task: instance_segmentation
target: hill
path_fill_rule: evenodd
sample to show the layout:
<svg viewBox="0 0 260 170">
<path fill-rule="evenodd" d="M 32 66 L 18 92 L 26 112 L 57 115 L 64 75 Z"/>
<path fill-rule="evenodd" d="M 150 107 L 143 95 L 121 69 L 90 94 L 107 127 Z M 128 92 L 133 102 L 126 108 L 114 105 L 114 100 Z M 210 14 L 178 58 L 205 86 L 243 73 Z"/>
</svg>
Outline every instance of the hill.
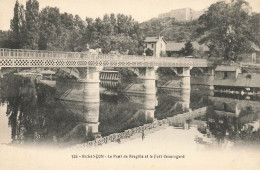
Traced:
<svg viewBox="0 0 260 170">
<path fill-rule="evenodd" d="M 193 41 L 197 39 L 198 39 L 199 35 L 195 32 L 198 26 L 198 21 L 196 20 L 190 21 L 186 21 L 180 22 L 182 21 L 177 21 L 173 18 L 154 18 L 145 22 L 139 24 L 139 26 L 144 37 L 145 36 L 158 36 L 159 34 L 163 36 L 168 41 L 184 42 L 189 40 Z"/>
</svg>

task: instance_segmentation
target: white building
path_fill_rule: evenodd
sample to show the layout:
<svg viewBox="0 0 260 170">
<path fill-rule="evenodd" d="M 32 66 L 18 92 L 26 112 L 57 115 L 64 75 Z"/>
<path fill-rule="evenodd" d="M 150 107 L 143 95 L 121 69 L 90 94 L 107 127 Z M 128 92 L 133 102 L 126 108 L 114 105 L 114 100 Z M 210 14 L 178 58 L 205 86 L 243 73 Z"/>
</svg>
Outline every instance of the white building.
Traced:
<svg viewBox="0 0 260 170">
<path fill-rule="evenodd" d="M 153 56 L 155 56 L 159 57 L 166 54 L 166 42 L 164 38 L 162 37 L 164 36 L 161 36 L 157 37 L 146 37 L 144 43 L 145 41 L 145 50 L 149 48 L 149 49 L 153 51 Z"/>
</svg>

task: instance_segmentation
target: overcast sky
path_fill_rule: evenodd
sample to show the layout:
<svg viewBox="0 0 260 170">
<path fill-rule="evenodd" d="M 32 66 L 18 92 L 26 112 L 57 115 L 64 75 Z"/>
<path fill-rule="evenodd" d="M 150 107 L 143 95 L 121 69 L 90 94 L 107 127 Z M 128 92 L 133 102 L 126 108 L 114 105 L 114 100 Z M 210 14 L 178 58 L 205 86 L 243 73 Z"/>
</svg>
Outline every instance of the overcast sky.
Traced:
<svg viewBox="0 0 260 170">
<path fill-rule="evenodd" d="M 47 6 L 56 7 L 60 8 L 60 12 L 65 12 L 70 13 L 74 15 L 79 15 L 84 21 L 86 17 L 96 18 L 97 17 L 101 17 L 107 13 L 121 13 L 129 15 L 132 15 L 135 20 L 141 22 L 148 20 L 154 17 L 157 17 L 159 13 L 164 13 L 174 9 L 184 8 L 189 7 L 195 10 L 200 10 L 208 7 L 218 0 L 38 0 L 40 5 L 40 9 L 41 9 Z M 14 5 L 16 0 L 0 0 L 0 30 L 8 30 L 10 27 L 10 19 L 12 18 Z M 247 0 L 252 8 L 253 12 L 260 12 L 260 0 Z M 19 2 L 25 5 L 26 0 L 19 0 Z"/>
</svg>

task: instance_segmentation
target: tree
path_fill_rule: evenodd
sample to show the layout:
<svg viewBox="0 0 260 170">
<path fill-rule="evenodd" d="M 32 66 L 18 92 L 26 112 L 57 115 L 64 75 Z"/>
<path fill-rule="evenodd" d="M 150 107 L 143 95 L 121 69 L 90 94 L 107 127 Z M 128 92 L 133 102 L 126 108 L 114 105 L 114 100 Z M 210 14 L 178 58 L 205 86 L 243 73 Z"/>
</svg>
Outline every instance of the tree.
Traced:
<svg viewBox="0 0 260 170">
<path fill-rule="evenodd" d="M 9 47 L 18 49 L 23 47 L 23 43 L 25 38 L 25 11 L 22 4 L 21 6 L 18 1 L 16 1 L 14 9 L 14 15 L 10 25 L 11 30 L 9 39 L 10 45 Z"/>
<path fill-rule="evenodd" d="M 184 46 L 180 51 L 180 55 L 184 56 L 188 56 L 193 55 L 194 49 L 192 44 L 191 41 L 187 41 L 185 44 L 185 48 Z"/>
<path fill-rule="evenodd" d="M 153 56 L 153 50 L 152 50 L 148 48 L 145 50 L 146 57 L 147 56 Z"/>
<path fill-rule="evenodd" d="M 13 47 L 17 49 L 21 48 L 20 47 L 20 43 L 21 39 L 20 34 L 19 16 L 19 8 L 20 6 L 18 1 L 16 1 L 14 9 L 14 15 L 12 20 L 11 21 L 11 28 L 12 32 L 11 32 L 12 34 L 12 38 L 11 36 L 13 43 Z"/>
<path fill-rule="evenodd" d="M 247 9 L 249 8 L 248 3 L 243 0 L 232 1 L 231 5 L 224 2 L 218 2 L 211 5 L 205 13 L 199 18 L 199 22 L 200 26 L 197 30 L 201 37 L 200 43 L 204 43 L 209 46 L 211 53 L 212 54 L 218 57 L 222 57 L 225 60 L 236 60 L 237 54 L 241 53 L 250 52 L 251 50 L 251 42 L 254 40 L 251 33 L 249 21 L 250 17 L 249 13 Z"/>
<path fill-rule="evenodd" d="M 94 20 L 90 18 L 86 18 L 87 26 L 83 38 L 85 40 L 84 44 L 89 44 L 90 48 L 101 48 L 104 53 L 109 53 L 107 52 L 118 50 L 116 51 L 123 52 L 129 50 L 129 54 L 142 54 L 143 50 L 143 40 L 142 36 L 140 32 L 139 24 L 133 20 L 131 16 L 127 16 L 122 14 L 118 14 L 115 18 L 115 14 L 110 14 L 110 16 L 106 14 L 103 18 L 104 19 L 98 18 Z"/>
<path fill-rule="evenodd" d="M 129 54 L 142 54 L 143 50 L 143 38 L 140 31 L 138 22 L 134 21 L 131 16 L 127 16 L 122 14 L 114 15 L 116 14 L 104 15 L 103 19 L 97 17 L 95 20 L 88 18 L 84 22 L 78 15 L 74 16 L 66 13 L 62 14 L 60 13 L 58 8 L 46 7 L 39 14 L 39 4 L 37 0 L 28 0 L 26 3 L 26 10 L 16 1 L 14 9 L 14 15 L 11 24 L 12 31 L 11 33 L 14 44 L 14 48 L 23 48 L 37 50 L 37 49 L 44 50 L 78 51 L 85 51 L 89 48 L 101 48 L 104 53 L 107 53 L 113 50 L 117 50 L 121 52 L 129 52 Z M 10 43 L 2 38 L 1 42 L 2 46 L 10 45 L 8 44 Z"/>
<path fill-rule="evenodd" d="M 11 36 L 12 38 L 12 33 L 9 29 L 9 31 L 4 31 L 0 30 L 0 48 L 15 48 L 13 45 L 12 39 Z"/>
<path fill-rule="evenodd" d="M 60 36 L 61 22 L 59 10 L 58 8 L 45 7 L 42 11 L 41 10 L 39 22 L 40 26 L 39 33 L 39 49 L 42 50 L 60 50 L 59 47 L 60 45 L 58 41 L 58 37 Z"/>
<path fill-rule="evenodd" d="M 253 13 L 250 19 L 250 31 L 252 34 L 253 39 L 254 37 L 254 41 L 259 47 L 260 45 L 260 13 Z"/>
<path fill-rule="evenodd" d="M 26 2 L 25 21 L 26 21 L 25 28 L 25 32 L 23 36 L 25 36 L 24 40 L 24 44 L 23 48 L 32 49 L 34 49 L 32 50 L 38 49 L 39 31 L 39 4 L 37 0 L 29 0 Z"/>
</svg>

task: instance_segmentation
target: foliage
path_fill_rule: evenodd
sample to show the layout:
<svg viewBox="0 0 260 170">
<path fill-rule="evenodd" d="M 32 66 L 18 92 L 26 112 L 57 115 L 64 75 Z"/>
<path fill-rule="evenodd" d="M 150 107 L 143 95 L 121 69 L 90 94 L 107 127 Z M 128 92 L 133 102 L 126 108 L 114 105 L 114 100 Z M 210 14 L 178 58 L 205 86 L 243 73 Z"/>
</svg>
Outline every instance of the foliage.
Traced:
<svg viewBox="0 0 260 170">
<path fill-rule="evenodd" d="M 250 23 L 249 21 L 250 27 L 250 32 L 252 35 L 253 40 L 259 47 L 260 45 L 260 13 L 253 13 L 251 17 L 250 18 Z"/>
<path fill-rule="evenodd" d="M 194 49 L 192 44 L 191 41 L 187 41 L 185 44 L 185 48 L 184 46 L 180 51 L 180 55 L 184 56 L 188 56 L 193 55 Z"/>
<path fill-rule="evenodd" d="M 9 33 L 8 38 L 9 44 L 8 42 L 7 47 L 12 48 L 22 48 L 23 46 L 24 40 L 26 39 L 25 34 L 26 36 L 25 27 L 25 11 L 23 5 L 20 5 L 18 1 L 16 1 L 14 9 L 14 15 L 10 25 L 11 29 Z M 6 46 L 2 46 L 2 47 L 6 47 Z"/>
<path fill-rule="evenodd" d="M 36 0 L 28 0 L 26 3 L 25 20 L 25 24 L 22 26 L 26 27 L 24 29 L 24 33 L 22 33 L 22 36 L 24 36 L 24 39 L 22 39 L 23 44 L 24 42 L 23 48 L 30 49 L 38 49 L 39 31 L 39 2 Z"/>
<path fill-rule="evenodd" d="M 86 18 L 87 24 L 86 33 L 84 37 L 85 41 L 85 44 L 89 44 L 91 48 L 101 48 L 104 53 L 109 53 L 107 52 L 118 50 L 119 52 L 123 52 L 129 50 L 129 54 L 142 54 L 143 50 L 143 38 L 141 35 L 138 23 L 132 19 L 132 17 L 121 14 L 117 14 L 117 16 L 114 14 L 110 14 L 110 16 L 106 14 L 103 18 L 96 18 L 94 22 L 92 18 Z"/>
<path fill-rule="evenodd" d="M 74 18 L 73 15 L 66 13 L 62 14 L 60 13 L 58 8 L 46 7 L 41 11 L 40 16 L 40 22 L 41 28 L 40 26 L 39 41 L 39 49 L 44 50 L 51 50 L 74 51 L 81 51 L 81 48 L 80 43 L 82 39 L 82 36 L 84 32 L 86 23 L 77 16 L 77 14 Z"/>
<path fill-rule="evenodd" d="M 1 31 L 0 29 L 0 47 L 3 48 L 12 48 L 13 43 L 11 39 L 11 31 Z"/>
<path fill-rule="evenodd" d="M 93 19 L 87 17 L 85 22 L 78 15 L 74 16 L 72 14 L 64 13 L 60 13 L 59 8 L 45 7 L 39 13 L 39 4 L 37 0 L 28 0 L 26 3 L 26 9 L 16 1 L 14 9 L 14 15 L 11 21 L 11 33 L 8 37 L 5 35 L 4 39 L 1 39 L 1 47 L 33 49 L 67 51 L 86 51 L 90 48 L 101 48 L 103 53 L 107 53 L 111 51 L 117 51 L 128 54 L 142 54 L 143 50 L 143 38 L 140 31 L 138 22 L 137 22 L 130 16 L 119 14 L 104 15 L 103 19 L 99 18 Z"/>
<path fill-rule="evenodd" d="M 20 48 L 20 43 L 21 39 L 20 34 L 20 27 L 21 27 L 19 23 L 20 23 L 19 20 L 20 22 L 19 15 L 19 10 L 20 6 L 18 2 L 19 1 L 16 1 L 14 9 L 14 15 L 12 20 L 11 21 L 12 37 L 14 44 L 14 48 Z"/>
<path fill-rule="evenodd" d="M 145 50 L 146 57 L 147 56 L 153 56 L 153 50 L 152 50 L 148 48 Z"/>
<path fill-rule="evenodd" d="M 227 4 L 224 2 L 218 2 L 210 6 L 206 12 L 199 18 L 199 22 L 200 26 L 197 30 L 201 37 L 200 43 L 206 43 L 209 47 L 212 54 L 219 57 L 222 57 L 226 60 L 236 60 L 237 54 L 242 53 L 251 52 L 251 42 L 257 42 L 253 35 L 254 33 L 259 35 L 259 28 L 255 28 L 255 24 L 252 25 L 252 20 L 259 24 L 260 21 L 255 20 L 257 16 L 253 17 L 249 15 L 248 8 L 249 8 L 248 3 L 242 0 L 237 0 L 231 4 Z M 258 29 L 258 31 L 254 30 Z"/>
</svg>

